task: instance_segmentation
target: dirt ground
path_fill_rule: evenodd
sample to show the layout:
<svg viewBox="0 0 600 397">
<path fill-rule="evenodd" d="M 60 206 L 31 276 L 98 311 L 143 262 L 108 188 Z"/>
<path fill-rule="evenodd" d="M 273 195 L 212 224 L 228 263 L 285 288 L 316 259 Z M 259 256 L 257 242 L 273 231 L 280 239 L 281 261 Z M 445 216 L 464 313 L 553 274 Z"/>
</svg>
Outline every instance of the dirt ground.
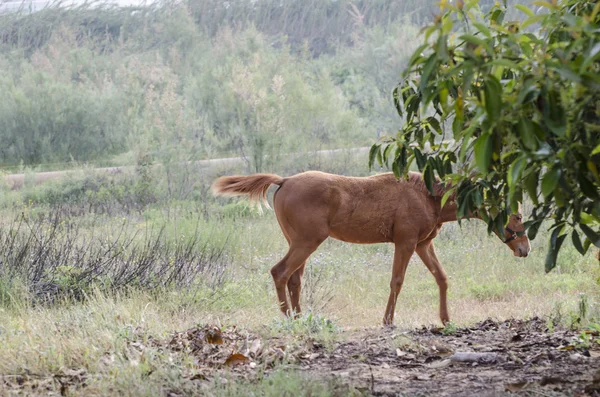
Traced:
<svg viewBox="0 0 600 397">
<path fill-rule="evenodd" d="M 468 328 L 458 328 L 446 336 L 441 329 L 430 328 L 408 331 L 380 328 L 376 329 L 344 332 L 337 342 L 325 343 L 307 339 L 264 338 L 231 328 L 221 331 L 214 327 L 206 327 L 175 334 L 164 346 L 168 349 L 187 352 L 195 357 L 198 370 L 189 377 L 207 385 L 214 376 L 251 380 L 268 375 L 277 368 L 287 367 L 301 371 L 312 377 L 324 379 L 333 377 L 365 393 L 380 396 L 493 396 L 514 394 L 550 396 L 566 395 L 579 396 L 600 396 L 600 346 L 597 332 L 560 329 L 549 330 L 546 321 L 538 318 L 527 320 L 485 321 Z"/>
</svg>

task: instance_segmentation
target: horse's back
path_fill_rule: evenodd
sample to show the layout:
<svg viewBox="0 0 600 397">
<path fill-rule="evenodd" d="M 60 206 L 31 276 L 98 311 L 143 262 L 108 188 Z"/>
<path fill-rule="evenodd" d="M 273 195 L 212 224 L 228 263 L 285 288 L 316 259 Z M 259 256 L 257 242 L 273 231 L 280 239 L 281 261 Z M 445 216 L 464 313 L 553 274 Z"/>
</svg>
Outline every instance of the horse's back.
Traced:
<svg viewBox="0 0 600 397">
<path fill-rule="evenodd" d="M 359 243 L 389 242 L 394 240 L 394 231 L 398 220 L 410 225 L 410 214 L 427 210 L 427 195 L 407 181 L 396 179 L 392 173 L 381 174 L 367 177 L 350 177 L 315 171 L 308 171 L 285 179 L 274 200 L 275 211 L 282 227 L 291 235 L 316 235 L 318 239 L 328 235 L 344 241 Z"/>
</svg>

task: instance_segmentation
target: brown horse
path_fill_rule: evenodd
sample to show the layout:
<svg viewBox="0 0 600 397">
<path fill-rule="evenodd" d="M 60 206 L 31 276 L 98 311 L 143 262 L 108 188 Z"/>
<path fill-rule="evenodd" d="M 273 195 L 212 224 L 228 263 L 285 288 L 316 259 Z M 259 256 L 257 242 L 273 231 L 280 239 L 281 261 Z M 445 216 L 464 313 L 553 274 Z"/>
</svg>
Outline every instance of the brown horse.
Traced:
<svg viewBox="0 0 600 397">
<path fill-rule="evenodd" d="M 443 323 L 449 321 L 446 295 L 448 283 L 446 274 L 436 255 L 433 242 L 444 222 L 457 221 L 455 201 L 449 200 L 441 209 L 441 199 L 445 186 L 438 182 L 436 186 L 436 195 L 430 195 L 419 173 L 410 173 L 408 180 L 398 180 L 390 173 L 367 177 L 347 177 L 314 171 L 310 171 L 286 178 L 271 174 L 258 174 L 247 176 L 227 176 L 217 179 L 212 186 L 213 194 L 227 196 L 248 195 L 251 200 L 266 203 L 266 193 L 272 183 L 279 186 L 273 199 L 275 213 L 282 231 L 289 245 L 289 250 L 283 259 L 271 269 L 282 312 L 287 315 L 301 312 L 299 304 L 302 278 L 306 261 L 322 242 L 329 237 L 348 242 L 362 244 L 390 242 L 395 244 L 390 293 L 383 321 L 385 325 L 392 325 L 396 303 L 410 258 L 416 252 L 433 275 L 439 287 L 440 303 L 440 316 Z M 513 251 L 516 256 L 526 257 L 530 250 L 529 239 L 524 233 L 521 213 L 510 216 L 503 240 Z M 287 301 L 286 285 L 289 292 L 292 313 Z"/>
</svg>

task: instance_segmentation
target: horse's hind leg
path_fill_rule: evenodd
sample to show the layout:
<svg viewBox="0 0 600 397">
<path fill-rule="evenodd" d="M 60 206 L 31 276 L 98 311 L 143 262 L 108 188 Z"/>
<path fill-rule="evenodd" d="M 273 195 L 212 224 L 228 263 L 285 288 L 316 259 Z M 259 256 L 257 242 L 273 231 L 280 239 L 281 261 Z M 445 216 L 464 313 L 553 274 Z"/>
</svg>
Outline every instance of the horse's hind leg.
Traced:
<svg viewBox="0 0 600 397">
<path fill-rule="evenodd" d="M 280 304 L 281 311 L 286 315 L 290 314 L 290 308 L 287 301 L 286 288 L 291 278 L 300 268 L 321 243 L 321 241 L 309 245 L 305 244 L 301 246 L 296 245 L 292 242 L 289 250 L 285 257 L 271 269 L 271 271 Z M 300 287 L 295 295 L 291 295 L 292 299 L 292 304 L 298 305 Z M 298 279 L 301 278 L 302 273 L 298 273 Z"/>
<path fill-rule="evenodd" d="M 298 317 L 301 312 L 301 308 L 299 303 L 302 284 L 302 279 L 304 272 L 306 261 L 304 261 L 300 267 L 295 271 L 287 282 L 287 286 L 289 294 L 291 306 L 294 316 Z M 292 243 L 286 230 L 282 227 L 282 231 L 287 242 L 288 242 L 288 246 Z"/>
<path fill-rule="evenodd" d="M 302 278 L 304 273 L 306 262 L 306 260 L 293 274 L 288 281 L 287 286 L 290 297 L 291 307 L 295 316 L 297 316 L 301 313 L 300 300 L 300 295 L 302 287 Z"/>
</svg>

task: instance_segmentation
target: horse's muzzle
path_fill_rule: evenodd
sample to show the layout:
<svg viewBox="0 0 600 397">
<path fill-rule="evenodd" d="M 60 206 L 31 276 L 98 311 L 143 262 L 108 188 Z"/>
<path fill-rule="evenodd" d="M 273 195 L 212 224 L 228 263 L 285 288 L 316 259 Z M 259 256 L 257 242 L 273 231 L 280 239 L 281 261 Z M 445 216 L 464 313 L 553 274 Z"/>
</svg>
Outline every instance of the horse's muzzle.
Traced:
<svg viewBox="0 0 600 397">
<path fill-rule="evenodd" d="M 516 251 L 515 249 L 514 251 L 514 255 L 518 257 L 527 257 L 529 253 L 529 250 L 525 248 L 517 247 Z"/>
</svg>

